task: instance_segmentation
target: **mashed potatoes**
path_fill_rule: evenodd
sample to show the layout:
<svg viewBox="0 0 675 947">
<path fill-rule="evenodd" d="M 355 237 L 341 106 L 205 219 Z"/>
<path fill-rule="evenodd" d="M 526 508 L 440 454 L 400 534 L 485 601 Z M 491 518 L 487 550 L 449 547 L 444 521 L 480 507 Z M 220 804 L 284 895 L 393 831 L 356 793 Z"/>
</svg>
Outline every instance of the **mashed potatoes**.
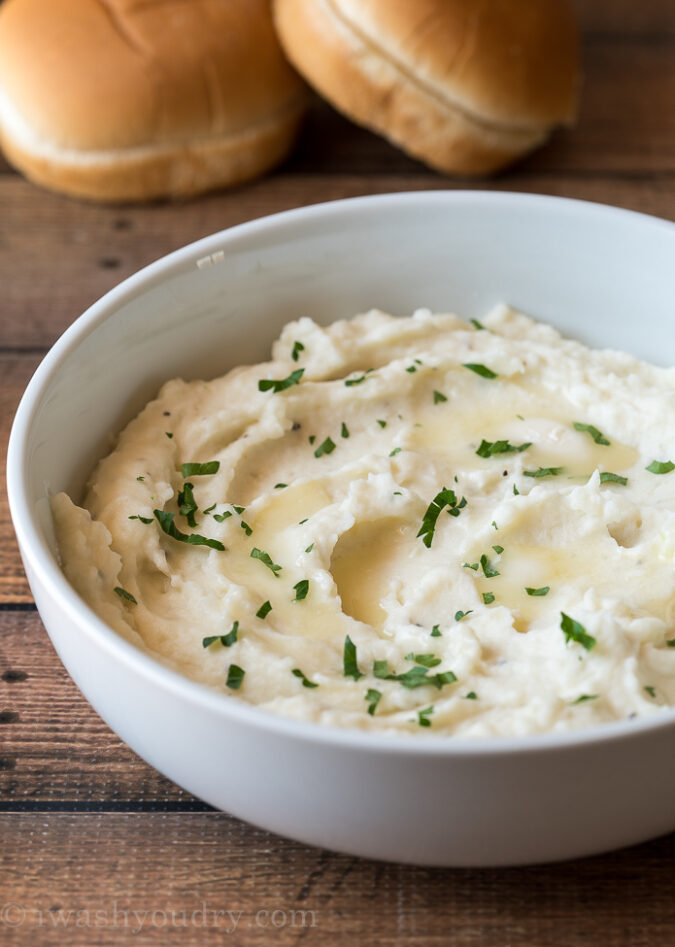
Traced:
<svg viewBox="0 0 675 947">
<path fill-rule="evenodd" d="M 214 382 L 172 380 L 121 434 L 116 449 L 95 470 L 82 509 L 61 493 L 52 502 L 64 571 L 78 592 L 111 627 L 165 664 L 219 691 L 285 716 L 377 731 L 428 732 L 466 736 L 515 735 L 579 728 L 614 719 L 663 713 L 675 700 L 675 370 L 657 369 L 614 351 L 594 352 L 502 306 L 478 324 L 422 310 L 403 320 L 376 311 L 322 328 L 306 317 L 286 326 L 267 364 L 237 368 Z"/>
</svg>

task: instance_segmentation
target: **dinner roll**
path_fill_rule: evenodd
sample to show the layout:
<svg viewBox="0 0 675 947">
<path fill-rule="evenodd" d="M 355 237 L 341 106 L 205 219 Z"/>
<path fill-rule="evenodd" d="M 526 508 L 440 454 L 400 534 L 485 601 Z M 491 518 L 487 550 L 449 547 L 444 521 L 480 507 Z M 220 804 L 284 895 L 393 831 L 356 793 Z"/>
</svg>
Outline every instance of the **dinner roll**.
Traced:
<svg viewBox="0 0 675 947">
<path fill-rule="evenodd" d="M 89 199 L 115 201 L 188 196 L 214 188 L 232 185 L 261 173 L 285 156 L 293 142 L 303 108 L 305 86 L 284 58 L 273 27 L 269 0 L 5 0 L 0 9 L 0 142 L 9 161 L 36 182 L 59 191 Z"/>
<path fill-rule="evenodd" d="M 303 76 L 338 109 L 365 126 L 379 132 L 406 151 L 442 172 L 466 175 L 491 173 L 543 143 L 555 126 L 573 122 L 579 85 L 578 38 L 575 20 L 567 0 L 274 0 L 275 22 L 286 53 Z"/>
</svg>

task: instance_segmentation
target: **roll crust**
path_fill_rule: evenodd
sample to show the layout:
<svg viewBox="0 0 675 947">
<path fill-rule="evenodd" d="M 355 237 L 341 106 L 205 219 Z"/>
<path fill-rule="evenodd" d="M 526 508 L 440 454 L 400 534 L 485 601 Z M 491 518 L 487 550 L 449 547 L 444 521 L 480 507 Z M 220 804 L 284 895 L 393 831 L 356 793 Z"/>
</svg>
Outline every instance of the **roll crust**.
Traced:
<svg viewBox="0 0 675 947">
<path fill-rule="evenodd" d="M 274 31 L 268 0 L 22 0 L 6 0 L 0 11 L 0 140 L 9 160 L 39 183 L 79 196 L 104 200 L 139 200 L 165 196 L 180 197 L 239 182 L 262 172 L 283 157 L 291 146 L 305 102 L 304 85 L 284 58 Z"/>
<path fill-rule="evenodd" d="M 443 172 L 469 175 L 493 172 L 541 144 L 556 126 L 572 123 L 576 112 L 579 83 L 579 45 L 575 19 L 566 0 L 371 0 L 274 0 L 275 21 L 282 44 L 292 63 L 316 89 L 349 117 L 389 138 L 407 152 Z"/>
</svg>

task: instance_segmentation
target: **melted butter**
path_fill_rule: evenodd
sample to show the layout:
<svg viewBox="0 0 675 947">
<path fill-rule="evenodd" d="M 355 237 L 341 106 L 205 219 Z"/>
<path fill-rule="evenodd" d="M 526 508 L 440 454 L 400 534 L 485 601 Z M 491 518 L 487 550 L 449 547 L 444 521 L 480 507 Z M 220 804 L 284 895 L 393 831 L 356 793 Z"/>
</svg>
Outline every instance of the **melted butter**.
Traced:
<svg viewBox="0 0 675 947">
<path fill-rule="evenodd" d="M 405 559 L 409 556 L 414 538 L 414 529 L 398 520 L 387 519 L 374 522 L 359 523 L 341 536 L 335 548 L 331 562 L 331 571 L 337 586 L 344 612 L 359 621 L 364 622 L 380 632 L 387 616 L 381 602 L 391 590 L 391 581 L 405 570 Z"/>
</svg>

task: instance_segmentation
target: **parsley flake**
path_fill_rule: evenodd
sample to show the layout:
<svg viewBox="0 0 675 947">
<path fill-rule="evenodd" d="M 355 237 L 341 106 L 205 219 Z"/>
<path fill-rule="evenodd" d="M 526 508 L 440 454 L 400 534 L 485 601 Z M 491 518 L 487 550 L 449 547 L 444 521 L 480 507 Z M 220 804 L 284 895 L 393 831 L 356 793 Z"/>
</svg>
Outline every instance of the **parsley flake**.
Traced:
<svg viewBox="0 0 675 947">
<path fill-rule="evenodd" d="M 305 549 L 305 553 L 307 553 L 311 552 L 314 546 L 314 543 L 312 543 L 307 547 Z"/>
<path fill-rule="evenodd" d="M 152 511 L 161 528 L 165 533 L 178 541 L 191 545 L 204 546 L 220 551 L 225 551 L 225 546 L 219 540 L 207 538 L 197 533 L 187 534 L 180 531 L 173 522 L 174 518 L 174 514 L 166 511 L 156 509 Z"/>
<path fill-rule="evenodd" d="M 382 696 L 381 692 L 375 689 L 368 689 L 364 699 L 368 702 L 368 707 L 367 711 L 369 715 L 373 716 L 380 700 Z"/>
<path fill-rule="evenodd" d="M 231 511 L 225 511 L 221 514 L 214 514 L 214 519 L 218 522 L 222 522 L 233 515 Z"/>
<path fill-rule="evenodd" d="M 439 637 L 443 634 L 441 632 L 438 624 L 434 625 L 430 634 L 431 637 Z"/>
<path fill-rule="evenodd" d="M 483 439 L 479 447 L 476 451 L 477 455 L 485 458 L 506 453 L 521 452 L 532 446 L 532 442 L 528 442 L 518 445 L 512 445 L 506 440 L 500 440 L 492 442 Z"/>
<path fill-rule="evenodd" d="M 431 722 L 430 717 L 433 713 L 434 709 L 433 705 L 419 711 L 418 712 L 418 725 L 425 727 L 431 727 Z"/>
<path fill-rule="evenodd" d="M 482 597 L 483 603 L 487 605 L 492 604 L 495 600 L 495 595 L 490 592 L 482 593 Z"/>
<path fill-rule="evenodd" d="M 471 691 L 465 695 L 464 699 L 471 700 L 477 700 L 478 698 L 477 694 L 473 691 Z"/>
<path fill-rule="evenodd" d="M 282 566 L 274 563 L 268 553 L 258 548 L 253 548 L 250 554 L 251 558 L 257 559 L 263 563 L 268 568 L 272 571 L 275 577 L 279 577 L 278 574 L 282 567 Z"/>
<path fill-rule="evenodd" d="M 479 363 L 463 363 L 463 367 L 467 368 L 482 377 L 488 379 L 495 379 L 499 375 L 484 365 Z"/>
<path fill-rule="evenodd" d="M 241 687 L 245 674 L 245 670 L 235 664 L 231 664 L 228 669 L 226 684 L 227 687 L 233 690 L 237 690 Z"/>
<path fill-rule="evenodd" d="M 295 602 L 304 600 L 307 596 L 309 589 L 309 579 L 302 579 L 292 587 L 296 593 L 295 598 L 291 600 Z"/>
<path fill-rule="evenodd" d="M 181 475 L 185 478 L 192 476 L 212 475 L 218 472 L 220 465 L 220 461 L 211 461 L 204 463 L 183 463 L 181 466 Z"/>
<path fill-rule="evenodd" d="M 330 454 L 334 450 L 336 446 L 330 437 L 327 437 L 316 449 L 314 452 L 314 456 L 318 458 L 325 454 Z"/>
<path fill-rule="evenodd" d="M 407 660 L 413 661 L 417 664 L 426 668 L 432 668 L 438 666 L 442 660 L 433 654 L 428 653 L 414 654 L 411 652 L 405 656 Z"/>
<path fill-rule="evenodd" d="M 239 625 L 239 621 L 235 621 L 232 626 L 231 630 L 225 635 L 221 635 L 211 636 L 203 638 L 202 643 L 203 648 L 208 648 L 214 643 L 218 641 L 225 647 L 229 647 L 237 641 Z"/>
<path fill-rule="evenodd" d="M 356 646 L 348 635 L 345 638 L 343 653 L 343 666 L 344 676 L 351 677 L 356 681 L 363 676 L 362 672 L 358 669 Z"/>
<path fill-rule="evenodd" d="M 183 486 L 183 490 L 179 491 L 177 499 L 179 509 L 179 513 L 187 518 L 188 525 L 193 528 L 197 526 L 194 514 L 198 511 L 198 507 L 194 499 L 193 492 L 193 484 L 187 480 Z"/>
<path fill-rule="evenodd" d="M 133 515 L 128 517 L 131 520 L 138 520 L 144 524 L 149 525 L 147 524 L 151 524 L 155 521 L 151 518 L 144 517 L 140 515 Z"/>
<path fill-rule="evenodd" d="M 289 485 L 288 484 L 281 482 L 274 484 L 274 489 L 281 489 L 285 488 Z"/>
<path fill-rule="evenodd" d="M 586 424 L 577 422 L 574 422 L 573 426 L 576 431 L 588 433 L 596 444 L 600 445 L 609 446 L 610 442 L 596 427 L 590 424 Z"/>
<path fill-rule="evenodd" d="M 548 585 L 544 587 L 535 588 L 529 587 L 525 587 L 525 590 L 528 596 L 535 597 L 542 597 L 547 595 L 551 589 Z"/>
<path fill-rule="evenodd" d="M 489 557 L 484 553 L 480 558 L 480 564 L 483 570 L 483 574 L 485 578 L 492 578 L 500 575 L 500 572 L 491 564 Z"/>
<path fill-rule="evenodd" d="M 299 341 L 295 341 L 293 347 L 291 354 L 292 360 L 296 362 L 298 361 L 300 353 L 305 350 L 305 346 Z"/>
<path fill-rule="evenodd" d="M 667 647 L 671 648 L 675 648 L 675 638 L 666 641 L 666 643 Z"/>
<path fill-rule="evenodd" d="M 377 419 L 377 424 L 382 428 L 385 428 L 387 425 L 387 420 Z"/>
<path fill-rule="evenodd" d="M 599 698 L 600 694 L 582 694 L 572 702 L 573 705 L 580 704 L 586 702 L 595 700 Z"/>
<path fill-rule="evenodd" d="M 402 451 L 402 447 L 396 447 L 390 452 L 388 456 L 392 457 L 396 455 Z"/>
<path fill-rule="evenodd" d="M 258 381 L 258 388 L 260 392 L 271 391 L 275 393 L 285 390 L 299 383 L 304 373 L 305 369 L 301 368 L 294 371 L 286 378 L 277 380 L 273 379 L 262 379 Z"/>
<path fill-rule="evenodd" d="M 500 555 L 504 552 L 504 548 L 500 545 L 493 545 L 492 548 L 495 552 L 496 554 Z"/>
<path fill-rule="evenodd" d="M 350 433 L 347 426 L 344 421 L 343 423 L 342 421 L 341 428 L 341 437 L 347 439 L 345 438 L 349 438 L 350 434 Z"/>
<path fill-rule="evenodd" d="M 453 490 L 444 487 L 435 497 L 425 512 L 421 526 L 416 537 L 421 537 L 424 544 L 427 548 L 431 547 L 432 542 L 438 517 L 443 508 L 447 506 L 452 509 L 457 506 L 457 500 L 456 495 Z"/>
<path fill-rule="evenodd" d="M 433 390 L 433 403 L 436 404 L 447 402 L 448 398 L 438 390 Z"/>
<path fill-rule="evenodd" d="M 134 605 L 138 605 L 137 601 L 133 595 L 123 588 L 118 586 L 114 588 L 114 592 L 121 598 L 129 602 Z"/>
<path fill-rule="evenodd" d="M 527 470 L 523 471 L 524 476 L 535 478 L 542 478 L 556 476 L 560 475 L 564 471 L 564 467 L 539 467 L 535 470 Z"/>
<path fill-rule="evenodd" d="M 302 671 L 301 669 L 297 668 L 292 670 L 292 674 L 297 677 L 301 679 L 303 687 L 311 688 L 315 688 L 319 686 L 318 684 L 309 680 Z"/>
<path fill-rule="evenodd" d="M 408 689 L 412 689 L 429 684 L 436 687 L 440 690 L 444 685 L 455 682 L 457 678 L 453 671 L 440 672 L 429 676 L 429 668 L 417 664 L 404 673 L 394 674 L 389 673 L 386 659 L 373 662 L 373 675 L 378 678 L 398 682 Z"/>
<path fill-rule="evenodd" d="M 347 379 L 345 380 L 344 384 L 348 387 L 354 386 L 363 383 L 367 377 L 366 373 L 362 375 L 355 378 Z"/>
<path fill-rule="evenodd" d="M 172 432 L 165 432 L 165 436 L 169 439 L 173 439 L 174 435 Z"/>
<path fill-rule="evenodd" d="M 675 469 L 675 464 L 669 460 L 662 462 L 655 460 L 646 467 L 646 470 L 654 474 L 658 474 L 660 475 L 669 473 Z"/>
<path fill-rule="evenodd" d="M 455 621 L 459 622 L 472 613 L 473 610 L 464 611 L 460 610 L 455 613 Z"/>
<path fill-rule="evenodd" d="M 268 599 L 260 606 L 256 613 L 256 617 L 260 618 L 263 621 L 272 609 L 271 603 Z"/>
<path fill-rule="evenodd" d="M 652 698 L 656 698 L 656 691 L 654 687 L 650 685 L 645 685 L 644 688 L 645 692 Z"/>
<path fill-rule="evenodd" d="M 561 611 L 561 628 L 565 636 L 566 642 L 574 641 L 580 644 L 587 650 L 591 650 L 596 645 L 596 639 L 587 633 L 585 629 L 581 624 Z"/>
<path fill-rule="evenodd" d="M 628 482 L 628 478 L 616 474 L 611 472 L 600 472 L 600 483 L 603 484 L 608 482 L 615 483 L 626 486 Z"/>
</svg>

